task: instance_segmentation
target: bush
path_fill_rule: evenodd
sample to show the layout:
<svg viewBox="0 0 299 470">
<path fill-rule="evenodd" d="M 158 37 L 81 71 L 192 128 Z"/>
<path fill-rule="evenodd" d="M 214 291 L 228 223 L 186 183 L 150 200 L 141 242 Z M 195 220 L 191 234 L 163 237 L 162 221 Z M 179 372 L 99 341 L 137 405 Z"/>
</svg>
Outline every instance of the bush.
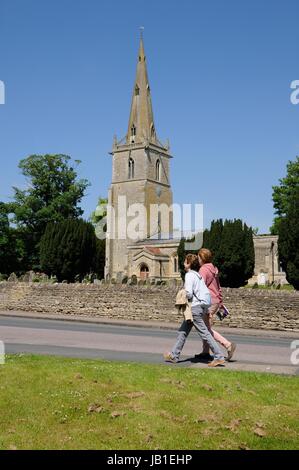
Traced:
<svg viewBox="0 0 299 470">
<path fill-rule="evenodd" d="M 48 224 L 40 244 L 40 263 L 44 272 L 50 276 L 55 275 L 59 282 L 65 280 L 69 282 L 74 282 L 77 274 L 81 280 L 95 269 L 95 261 L 97 254 L 97 241 L 92 224 L 79 219 L 71 219 L 60 222 Z"/>
</svg>

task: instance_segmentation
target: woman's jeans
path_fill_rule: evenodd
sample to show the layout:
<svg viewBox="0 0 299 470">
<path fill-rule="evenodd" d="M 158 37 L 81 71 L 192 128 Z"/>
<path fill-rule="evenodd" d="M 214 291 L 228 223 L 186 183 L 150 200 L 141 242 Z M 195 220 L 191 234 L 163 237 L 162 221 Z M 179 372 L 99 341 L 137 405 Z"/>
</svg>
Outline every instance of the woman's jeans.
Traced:
<svg viewBox="0 0 299 470">
<path fill-rule="evenodd" d="M 207 342 L 214 355 L 214 359 L 224 359 L 224 358 L 218 345 L 209 331 L 204 321 L 203 316 L 204 316 L 203 309 L 199 306 L 192 307 L 193 323 L 184 320 L 178 332 L 177 340 L 175 345 L 172 351 L 172 355 L 174 359 L 178 360 L 184 346 L 186 340 L 193 326 L 194 326 L 202 340 Z"/>
</svg>

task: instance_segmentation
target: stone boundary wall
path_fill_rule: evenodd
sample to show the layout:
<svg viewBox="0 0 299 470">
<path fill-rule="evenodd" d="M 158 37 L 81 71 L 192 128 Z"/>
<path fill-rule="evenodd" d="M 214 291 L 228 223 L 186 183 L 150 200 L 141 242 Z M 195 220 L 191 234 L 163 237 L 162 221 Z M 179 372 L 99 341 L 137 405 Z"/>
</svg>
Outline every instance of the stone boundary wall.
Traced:
<svg viewBox="0 0 299 470">
<path fill-rule="evenodd" d="M 145 286 L 97 284 L 62 284 L 40 283 L 0 282 L 0 311 L 19 311 L 58 314 L 80 315 L 127 320 L 179 322 L 180 318 L 174 306 L 175 297 L 178 287 L 172 286 Z M 299 292 L 242 288 L 238 289 L 223 288 L 223 292 L 225 305 L 229 308 L 231 315 L 222 322 L 218 321 L 214 324 L 236 328 L 248 328 L 274 330 L 299 330 Z"/>
</svg>

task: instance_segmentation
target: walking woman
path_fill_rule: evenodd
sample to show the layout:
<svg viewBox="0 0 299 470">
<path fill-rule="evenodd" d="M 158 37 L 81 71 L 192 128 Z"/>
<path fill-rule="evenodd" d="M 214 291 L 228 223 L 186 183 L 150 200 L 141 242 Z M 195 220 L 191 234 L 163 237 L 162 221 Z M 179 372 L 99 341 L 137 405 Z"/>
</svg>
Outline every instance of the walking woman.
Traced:
<svg viewBox="0 0 299 470">
<path fill-rule="evenodd" d="M 201 294 L 203 282 L 202 278 L 198 273 L 200 267 L 198 257 L 192 254 L 188 254 L 185 259 L 184 265 L 186 270 L 185 283 L 184 287 L 186 292 L 187 298 L 192 301 L 191 310 L 192 308 L 193 323 L 184 320 L 178 332 L 177 340 L 172 351 L 164 354 L 165 361 L 174 363 L 178 361 L 187 338 L 193 326 L 194 326 L 202 340 L 207 342 L 208 346 L 212 351 L 214 355 L 214 360 L 207 365 L 210 367 L 214 367 L 226 364 L 225 360 L 218 345 L 209 331 L 205 323 L 203 318 L 206 307 L 204 303 L 201 299 Z"/>
<path fill-rule="evenodd" d="M 223 300 L 219 277 L 218 269 L 212 264 L 212 254 L 210 250 L 203 248 L 199 250 L 198 256 L 200 267 L 199 272 L 210 292 L 211 296 L 211 305 L 207 313 L 204 317 L 206 325 L 216 341 L 222 345 L 227 351 L 227 361 L 231 360 L 236 349 L 236 344 L 229 341 L 212 328 L 215 315 L 223 304 Z M 210 357 L 209 350 L 210 348 L 208 343 L 204 340 L 203 345 L 203 352 L 198 356 L 207 359 Z"/>
</svg>

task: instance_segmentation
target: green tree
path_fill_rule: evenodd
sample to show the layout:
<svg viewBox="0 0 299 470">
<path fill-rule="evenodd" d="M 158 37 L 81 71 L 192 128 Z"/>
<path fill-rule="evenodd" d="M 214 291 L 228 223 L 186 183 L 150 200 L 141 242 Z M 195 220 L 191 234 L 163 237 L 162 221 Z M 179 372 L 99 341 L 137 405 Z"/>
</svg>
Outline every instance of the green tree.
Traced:
<svg viewBox="0 0 299 470">
<path fill-rule="evenodd" d="M 91 223 L 96 226 L 107 214 L 107 209 L 108 199 L 106 198 L 99 197 L 97 205 L 96 210 L 91 213 L 90 219 Z"/>
<path fill-rule="evenodd" d="M 253 276 L 254 266 L 254 250 L 252 234 L 252 229 L 238 219 L 232 220 L 225 220 L 224 223 L 222 219 L 212 222 L 210 230 L 204 232 L 204 247 L 210 249 L 214 255 L 213 262 L 218 268 L 220 273 L 220 281 L 223 286 L 228 287 L 239 287 L 245 285 L 248 279 Z"/>
<path fill-rule="evenodd" d="M 285 178 L 280 179 L 280 186 L 273 186 L 273 192 L 272 197 L 276 216 L 272 225 L 271 230 L 271 234 L 279 234 L 279 227 L 281 221 L 287 213 L 293 201 L 296 196 L 296 192 L 299 186 L 299 157 L 298 155 L 294 161 L 289 161 L 287 165 L 287 174 Z"/>
<path fill-rule="evenodd" d="M 219 253 L 220 246 L 223 229 L 223 221 L 224 220 L 220 219 L 215 221 L 213 220 L 211 224 L 210 230 L 206 229 L 204 232 L 203 239 L 203 246 L 209 249 L 215 254 Z"/>
<path fill-rule="evenodd" d="M 244 222 L 243 231 L 244 229 L 244 240 L 245 268 L 244 274 L 245 280 L 245 282 L 252 277 L 254 273 L 255 261 L 255 255 L 253 238 L 254 232 L 252 228 L 247 226 Z"/>
<path fill-rule="evenodd" d="M 82 280 L 88 274 L 90 274 L 97 269 L 97 241 L 92 224 L 79 219 L 71 219 L 58 222 L 50 222 L 47 226 L 44 234 L 41 239 L 40 246 L 40 262 L 42 270 L 49 275 L 55 275 L 59 281 L 66 280 L 72 283 L 78 277 Z"/>
<path fill-rule="evenodd" d="M 105 263 L 106 252 L 105 247 L 105 240 L 102 240 L 96 239 L 96 255 L 94 260 L 93 269 L 96 274 L 98 279 L 104 279 Z"/>
<path fill-rule="evenodd" d="M 180 243 L 177 251 L 178 257 L 178 265 L 179 271 L 181 275 L 182 280 L 186 279 L 185 278 L 185 273 L 184 262 L 186 254 L 185 249 L 185 240 L 183 237 L 180 241 Z"/>
<path fill-rule="evenodd" d="M 33 155 L 20 161 L 19 166 L 23 174 L 27 179 L 27 189 L 24 190 L 14 187 L 14 201 L 9 204 L 10 211 L 13 215 L 13 221 L 17 227 L 24 244 L 26 252 L 26 256 L 23 260 L 23 265 L 24 269 L 39 267 L 39 243 L 48 223 L 77 218 L 81 216 L 83 212 L 79 205 L 89 184 L 87 180 L 83 179 L 78 180 L 76 168 L 81 161 L 76 160 L 74 166 L 69 155 L 58 155 Z"/>
<path fill-rule="evenodd" d="M 97 206 L 95 211 L 93 211 L 90 217 L 91 222 L 95 228 L 95 232 L 97 237 L 95 267 L 95 271 L 100 279 L 104 278 L 105 259 L 106 247 L 105 233 L 107 229 L 107 225 L 103 219 L 107 216 L 107 209 L 108 199 L 99 197 Z"/>
<path fill-rule="evenodd" d="M 9 210 L 9 206 L 1 201 L 0 204 L 0 274 L 9 274 L 13 272 L 19 273 L 20 269 L 20 260 L 22 256 L 23 252 L 23 247 L 22 243 L 19 238 L 17 230 L 11 228 L 8 214 Z"/>
<path fill-rule="evenodd" d="M 298 187 L 286 211 L 286 215 L 282 218 L 279 224 L 279 231 L 278 246 L 279 258 L 283 269 L 286 273 L 287 281 L 297 290 L 299 290 L 299 187 Z"/>
</svg>

